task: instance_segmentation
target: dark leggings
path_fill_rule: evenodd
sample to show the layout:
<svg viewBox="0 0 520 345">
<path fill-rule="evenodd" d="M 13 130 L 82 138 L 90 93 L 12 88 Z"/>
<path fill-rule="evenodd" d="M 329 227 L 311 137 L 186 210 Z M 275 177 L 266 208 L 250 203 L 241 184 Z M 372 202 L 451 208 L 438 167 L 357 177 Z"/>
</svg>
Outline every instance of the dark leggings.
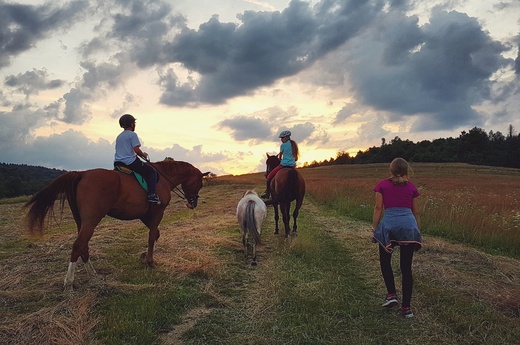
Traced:
<svg viewBox="0 0 520 345">
<path fill-rule="evenodd" d="M 148 185 L 148 191 L 150 195 L 156 193 L 156 188 L 158 175 L 156 170 L 150 165 L 142 161 L 138 157 L 134 162 L 126 166 L 132 170 L 142 175 L 146 181 Z"/>
<path fill-rule="evenodd" d="M 415 245 L 404 245 L 400 247 L 400 268 L 402 276 L 402 307 L 410 307 L 411 301 L 413 284 L 412 269 L 413 254 L 415 249 Z M 393 270 L 391 264 L 392 254 L 385 251 L 385 249 L 381 246 L 379 246 L 379 255 L 381 270 L 388 294 L 396 293 Z"/>
</svg>

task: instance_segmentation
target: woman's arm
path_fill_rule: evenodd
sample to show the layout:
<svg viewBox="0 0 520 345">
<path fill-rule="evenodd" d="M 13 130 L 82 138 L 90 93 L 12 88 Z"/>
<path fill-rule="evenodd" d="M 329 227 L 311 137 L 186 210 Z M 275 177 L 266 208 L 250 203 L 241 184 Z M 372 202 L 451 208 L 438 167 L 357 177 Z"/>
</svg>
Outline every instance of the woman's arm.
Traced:
<svg viewBox="0 0 520 345">
<path fill-rule="evenodd" d="M 382 216 L 384 208 L 383 203 L 383 197 L 381 193 L 377 192 L 376 193 L 376 198 L 374 210 L 372 227 L 374 230 L 378 226 Z"/>
<path fill-rule="evenodd" d="M 420 230 L 420 217 L 419 213 L 417 197 L 416 197 L 412 199 L 412 212 L 416 220 L 417 224 Z"/>
</svg>

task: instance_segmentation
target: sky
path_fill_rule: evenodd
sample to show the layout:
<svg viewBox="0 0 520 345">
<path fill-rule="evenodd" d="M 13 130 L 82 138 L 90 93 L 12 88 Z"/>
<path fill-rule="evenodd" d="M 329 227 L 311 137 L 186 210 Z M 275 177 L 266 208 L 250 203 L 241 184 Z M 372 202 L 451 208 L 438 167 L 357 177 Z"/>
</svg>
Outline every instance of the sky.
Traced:
<svg viewBox="0 0 520 345">
<path fill-rule="evenodd" d="M 153 162 L 167 157 L 189 162 L 203 171 L 237 175 L 265 170 L 265 155 L 278 153 L 281 142 L 277 134 L 288 129 L 300 148 L 299 165 L 336 158 L 339 152 L 356 153 L 397 137 L 415 142 L 453 137 L 474 127 L 507 135 L 509 124 L 520 132 L 520 0 L 323 0 L 319 1 L 277 0 L 102 0 L 0 1 L 0 162 L 33 165 L 69 170 L 82 170 L 113 167 L 115 137 L 122 131 L 117 119 L 127 112 L 137 117 L 136 134 Z"/>
</svg>

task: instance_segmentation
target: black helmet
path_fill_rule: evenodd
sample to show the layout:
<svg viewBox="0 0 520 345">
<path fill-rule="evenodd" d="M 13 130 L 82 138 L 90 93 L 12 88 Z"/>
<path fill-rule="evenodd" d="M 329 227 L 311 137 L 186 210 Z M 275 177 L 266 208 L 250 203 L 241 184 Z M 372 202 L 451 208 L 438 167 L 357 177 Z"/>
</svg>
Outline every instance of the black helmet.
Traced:
<svg viewBox="0 0 520 345">
<path fill-rule="evenodd" d="M 128 114 L 125 114 L 121 116 L 119 120 L 119 123 L 122 128 L 128 127 L 132 126 L 130 125 L 136 121 L 136 120 L 132 115 Z"/>
</svg>

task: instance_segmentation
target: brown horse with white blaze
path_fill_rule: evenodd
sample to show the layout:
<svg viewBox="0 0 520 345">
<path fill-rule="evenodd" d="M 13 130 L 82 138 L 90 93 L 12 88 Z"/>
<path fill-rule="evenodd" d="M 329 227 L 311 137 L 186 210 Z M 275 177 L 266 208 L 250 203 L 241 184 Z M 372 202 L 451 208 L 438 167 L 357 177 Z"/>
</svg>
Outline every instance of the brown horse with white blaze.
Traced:
<svg viewBox="0 0 520 345">
<path fill-rule="evenodd" d="M 32 197 L 24 206 L 28 211 L 26 217 L 30 231 L 42 233 L 46 216 L 54 207 L 55 201 L 59 199 L 62 211 L 66 200 L 70 208 L 77 227 L 78 235 L 73 245 L 68 270 L 64 282 L 65 289 L 72 289 L 76 264 L 80 256 L 85 264 L 88 274 L 96 274 L 89 257 L 89 243 L 95 228 L 106 215 L 123 220 L 140 219 L 149 229 L 147 254 L 143 253 L 142 258 L 149 266 L 153 266 L 153 254 L 154 246 L 160 235 L 158 227 L 163 217 L 165 209 L 171 200 L 171 191 L 180 184 L 182 191 L 182 198 L 186 199 L 188 208 L 193 209 L 197 206 L 198 194 L 203 184 L 203 177 L 207 176 L 209 172 L 203 174 L 191 164 L 179 161 L 167 160 L 161 162 L 151 163 L 158 171 L 160 178 L 156 188 L 162 204 L 148 204 L 146 191 L 140 187 L 134 176 L 113 170 L 99 169 L 66 172 Z"/>
</svg>

